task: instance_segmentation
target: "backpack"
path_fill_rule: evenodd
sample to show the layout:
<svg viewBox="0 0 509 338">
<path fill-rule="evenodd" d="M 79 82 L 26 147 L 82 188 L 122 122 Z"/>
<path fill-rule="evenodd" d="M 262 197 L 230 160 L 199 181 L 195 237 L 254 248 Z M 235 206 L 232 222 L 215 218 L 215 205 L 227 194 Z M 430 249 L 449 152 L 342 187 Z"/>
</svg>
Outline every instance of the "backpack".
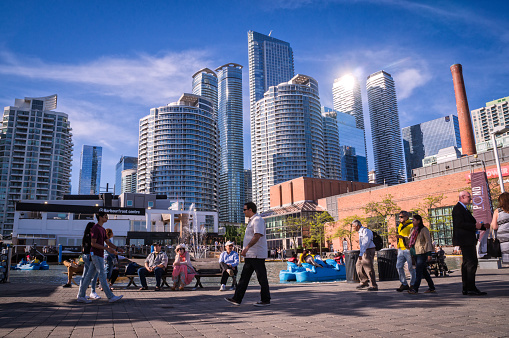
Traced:
<svg viewBox="0 0 509 338">
<path fill-rule="evenodd" d="M 373 235 L 373 242 L 375 246 L 375 250 L 378 251 L 382 249 L 383 247 L 383 241 L 382 237 L 377 233 L 378 232 L 372 231 Z"/>
</svg>

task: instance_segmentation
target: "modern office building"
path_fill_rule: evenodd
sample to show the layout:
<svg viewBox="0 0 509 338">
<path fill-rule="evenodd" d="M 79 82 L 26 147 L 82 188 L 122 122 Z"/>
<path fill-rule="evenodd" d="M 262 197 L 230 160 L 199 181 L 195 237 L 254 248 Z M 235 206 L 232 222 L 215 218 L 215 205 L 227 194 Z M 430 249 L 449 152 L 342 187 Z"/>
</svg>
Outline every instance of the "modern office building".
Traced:
<svg viewBox="0 0 509 338">
<path fill-rule="evenodd" d="M 215 72 L 208 68 L 204 68 L 196 72 L 192 77 L 192 94 L 201 96 L 206 99 L 212 102 L 214 110 L 214 114 L 217 114 L 218 106 L 218 80 Z"/>
<path fill-rule="evenodd" d="M 249 79 L 251 116 L 257 101 L 264 98 L 264 94 L 271 86 L 275 86 L 288 81 L 294 77 L 294 68 L 293 51 L 289 43 L 254 31 L 248 31 Z"/>
<path fill-rule="evenodd" d="M 289 81 L 270 88 L 265 94 L 263 99 L 256 102 L 254 112 L 251 117 L 252 143 L 252 186 L 253 200 L 261 212 L 270 209 L 270 186 L 299 177 L 312 177 L 321 178 L 325 175 L 324 142 L 323 126 L 317 81 L 309 76 L 297 74 Z"/>
<path fill-rule="evenodd" d="M 0 135 L 0 233 L 5 236 L 10 236 L 13 230 L 15 203 L 20 200 L 59 200 L 66 194 L 70 194 L 70 180 L 73 144 L 71 138 L 71 129 L 67 114 L 54 111 L 57 107 L 57 94 L 46 97 L 15 99 L 15 104 L 4 108 L 2 129 Z"/>
<path fill-rule="evenodd" d="M 461 148 L 461 141 L 459 129 L 458 117 L 453 114 L 422 123 L 407 127 L 402 129 L 402 134 L 408 180 L 410 181 L 412 176 L 412 169 L 422 167 L 424 158 L 438 154 L 439 150 L 450 147 L 454 147 Z"/>
<path fill-rule="evenodd" d="M 478 152 L 486 151 L 492 149 L 490 136 L 494 127 L 509 125 L 509 96 L 500 99 L 487 102 L 485 107 L 477 109 L 471 111 L 475 138 L 476 147 Z M 496 136 L 498 143 L 509 136 L 509 132 L 504 133 Z"/>
<path fill-rule="evenodd" d="M 366 85 L 368 97 L 368 101 L 372 134 L 373 149 L 377 183 L 392 185 L 406 182 L 405 162 L 402 146 L 400 126 L 395 87 L 394 81 L 390 74 L 382 70 L 368 76 Z"/>
<path fill-rule="evenodd" d="M 136 193 L 137 185 L 137 169 L 126 169 L 121 172 L 122 177 L 121 178 L 121 194 L 124 193 Z"/>
<path fill-rule="evenodd" d="M 219 146 L 220 152 L 218 182 L 218 212 L 220 222 L 224 222 L 237 223 L 244 222 L 245 216 L 242 210 L 245 198 L 244 194 L 244 163 L 243 140 L 242 67 L 240 64 L 230 63 L 217 68 L 218 94 L 218 109 L 217 114 L 218 118 Z"/>
<path fill-rule="evenodd" d="M 169 198 L 183 202 L 183 206 L 187 209 L 193 204 L 197 211 L 217 211 L 217 154 L 218 150 L 217 137 L 217 126 L 212 102 L 200 96 L 191 94 L 183 94 L 178 101 L 158 108 L 152 108 L 149 115 L 140 120 L 137 184 L 137 193 L 165 195 Z"/>
<path fill-rule="evenodd" d="M 337 113 L 332 109 L 322 106 L 322 112 L 324 132 L 325 161 L 325 171 L 324 178 L 329 179 L 334 179 L 338 180 L 341 179 L 341 156 L 340 143 L 338 131 L 338 125 L 336 117 Z"/>
<path fill-rule="evenodd" d="M 99 146 L 83 145 L 80 160 L 79 192 L 80 195 L 95 195 L 99 194 L 100 190 L 101 167 L 102 157 L 102 147 Z"/>
<path fill-rule="evenodd" d="M 122 171 L 130 169 L 137 169 L 138 157 L 122 156 L 121 157 L 119 161 L 116 165 L 115 178 L 115 187 L 114 192 L 117 196 L 118 195 L 122 193 Z"/>
<path fill-rule="evenodd" d="M 244 169 L 244 186 L 245 198 L 244 203 L 246 203 L 252 201 L 252 173 L 251 169 Z"/>
</svg>

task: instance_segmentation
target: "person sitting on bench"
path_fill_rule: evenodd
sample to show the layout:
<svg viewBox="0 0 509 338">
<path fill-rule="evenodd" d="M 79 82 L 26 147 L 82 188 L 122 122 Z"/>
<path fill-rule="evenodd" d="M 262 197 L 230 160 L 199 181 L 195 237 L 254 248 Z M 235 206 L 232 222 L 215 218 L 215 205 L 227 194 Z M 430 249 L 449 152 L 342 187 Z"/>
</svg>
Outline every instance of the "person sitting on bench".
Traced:
<svg viewBox="0 0 509 338">
<path fill-rule="evenodd" d="M 232 285 L 230 290 L 235 290 L 236 284 L 236 276 L 238 271 L 237 267 L 239 263 L 239 257 L 237 252 L 233 250 L 234 243 L 232 241 L 228 241 L 225 245 L 226 250 L 221 253 L 219 260 L 220 269 L 222 273 L 221 282 L 221 286 L 219 291 L 226 291 L 226 285 L 228 277 L 232 276 Z"/>
<path fill-rule="evenodd" d="M 63 264 L 67 267 L 67 271 L 68 279 L 67 283 L 62 286 L 64 287 L 71 287 L 72 279 L 74 275 L 80 274 L 83 272 L 84 268 L 84 261 L 81 255 L 78 260 L 74 260 L 64 261 Z"/>
<path fill-rule="evenodd" d="M 142 286 L 139 290 L 147 290 L 148 288 L 146 278 L 147 273 L 154 273 L 156 280 L 156 284 L 155 291 L 159 291 L 161 288 L 162 273 L 163 274 L 167 266 L 168 262 L 168 258 L 165 252 L 161 251 L 161 243 L 153 243 L 154 251 L 150 253 L 147 257 L 145 261 L 145 267 L 140 268 L 138 271 L 138 275 Z"/>
</svg>

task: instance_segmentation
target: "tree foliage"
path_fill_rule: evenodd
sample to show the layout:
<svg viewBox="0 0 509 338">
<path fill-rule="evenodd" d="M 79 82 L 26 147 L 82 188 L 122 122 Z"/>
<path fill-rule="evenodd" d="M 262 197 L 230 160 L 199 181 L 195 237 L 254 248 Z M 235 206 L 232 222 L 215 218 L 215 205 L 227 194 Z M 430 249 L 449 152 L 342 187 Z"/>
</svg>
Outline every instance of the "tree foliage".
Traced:
<svg viewBox="0 0 509 338">
<path fill-rule="evenodd" d="M 412 213 L 417 213 L 427 222 L 430 229 L 431 229 L 431 223 L 432 219 L 431 210 L 432 209 L 440 207 L 443 200 L 445 198 L 443 194 L 434 196 L 430 195 L 424 198 L 422 202 L 418 204 L 416 208 L 412 209 Z"/>
<path fill-rule="evenodd" d="M 393 196 L 388 193 L 381 201 L 377 202 L 371 202 L 367 204 L 363 207 L 364 212 L 369 216 L 367 219 L 367 226 L 371 229 L 377 231 L 386 241 L 388 240 L 389 230 L 387 225 L 388 223 L 388 217 L 393 215 L 402 209 L 393 201 Z"/>
<path fill-rule="evenodd" d="M 239 226 L 233 225 L 225 225 L 225 233 L 224 237 L 226 241 L 232 241 L 236 244 L 238 245 L 242 243 L 245 234 L 246 224 L 244 223 Z"/>
<path fill-rule="evenodd" d="M 290 237 L 293 244 L 293 248 L 297 248 L 298 246 L 297 240 L 299 236 L 302 236 L 302 232 L 303 228 L 308 226 L 309 222 L 306 218 L 302 217 L 296 217 L 290 216 L 285 219 L 284 224 L 283 231 L 286 232 L 286 237 Z"/>
<path fill-rule="evenodd" d="M 324 246 L 326 238 L 325 233 L 325 224 L 329 222 L 333 222 L 334 220 L 329 214 L 328 212 L 323 212 L 319 213 L 315 213 L 309 221 L 310 229 L 310 238 L 319 245 L 319 251 L 321 256 L 323 244 Z"/>
<path fill-rule="evenodd" d="M 353 220 L 358 220 L 363 224 L 365 224 L 366 220 L 366 219 L 357 215 L 353 215 L 340 220 L 339 225 L 339 226 L 336 231 L 332 236 L 332 238 L 347 238 L 350 248 L 352 248 L 353 238 L 354 235 L 356 231 L 355 230 L 352 225 Z"/>
</svg>

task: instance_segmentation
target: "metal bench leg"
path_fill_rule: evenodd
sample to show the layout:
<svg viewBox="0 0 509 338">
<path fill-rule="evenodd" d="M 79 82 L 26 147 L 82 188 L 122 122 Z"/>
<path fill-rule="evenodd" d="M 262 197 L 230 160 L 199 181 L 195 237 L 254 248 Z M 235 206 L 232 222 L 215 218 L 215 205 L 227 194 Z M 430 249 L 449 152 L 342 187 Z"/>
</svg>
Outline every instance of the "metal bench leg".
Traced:
<svg viewBox="0 0 509 338">
<path fill-rule="evenodd" d="M 162 276 L 162 285 L 164 286 L 168 286 L 166 287 L 170 288 L 169 284 L 167 282 L 166 276 Z"/>
<path fill-rule="evenodd" d="M 126 285 L 126 290 L 129 286 L 133 285 L 134 287 L 138 287 L 134 280 L 135 277 L 127 277 L 129 278 L 129 282 L 127 286 Z"/>
</svg>

